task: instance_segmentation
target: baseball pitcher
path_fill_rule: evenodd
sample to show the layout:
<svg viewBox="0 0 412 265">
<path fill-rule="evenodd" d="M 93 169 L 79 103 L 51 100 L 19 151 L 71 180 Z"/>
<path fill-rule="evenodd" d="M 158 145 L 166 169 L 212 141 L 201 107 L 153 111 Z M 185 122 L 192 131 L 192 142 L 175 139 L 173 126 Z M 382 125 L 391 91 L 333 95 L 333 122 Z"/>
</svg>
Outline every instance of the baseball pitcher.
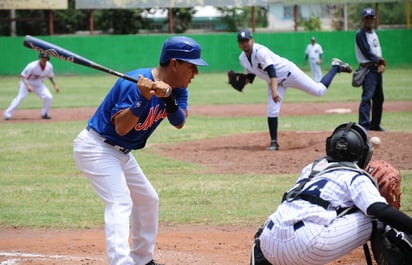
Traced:
<svg viewBox="0 0 412 265">
<path fill-rule="evenodd" d="M 237 36 L 238 46 L 242 51 L 239 57 L 240 64 L 246 72 L 246 74 L 240 73 L 234 74 L 233 70 L 228 72 L 229 83 L 238 91 L 242 91 L 244 86 L 249 83 L 253 83 L 255 77 L 257 76 L 267 82 L 267 116 L 269 131 L 271 142 L 266 150 L 277 151 L 279 147 L 277 136 L 278 124 L 278 118 L 280 111 L 282 101 L 285 96 L 286 90 L 289 87 L 298 89 L 315 96 L 323 96 L 337 73 L 344 72 L 350 73 L 352 69 L 350 65 L 335 58 L 332 61 L 332 66 L 329 72 L 324 76 L 320 82 L 316 82 L 312 79 L 292 62 L 276 54 L 266 47 L 260 44 L 255 43 L 251 32 L 247 30 L 241 30 Z"/>
</svg>

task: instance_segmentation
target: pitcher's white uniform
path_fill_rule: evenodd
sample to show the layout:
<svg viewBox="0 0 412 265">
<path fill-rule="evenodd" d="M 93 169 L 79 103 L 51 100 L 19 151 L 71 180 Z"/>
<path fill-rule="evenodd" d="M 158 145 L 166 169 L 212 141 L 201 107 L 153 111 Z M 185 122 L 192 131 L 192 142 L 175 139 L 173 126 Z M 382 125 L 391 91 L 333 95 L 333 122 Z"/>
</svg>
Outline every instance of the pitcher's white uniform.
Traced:
<svg viewBox="0 0 412 265">
<path fill-rule="evenodd" d="M 368 207 L 375 202 L 386 202 L 369 177 L 358 172 L 345 169 L 338 169 L 316 176 L 305 185 L 303 191 L 312 195 L 316 195 L 325 200 L 330 202 L 331 207 L 327 210 L 316 204 L 300 199 L 289 201 L 284 201 L 269 218 L 260 237 L 260 244 L 263 254 L 272 265 L 326 264 L 344 255 L 350 251 L 366 243 L 370 238 L 372 230 L 372 223 L 366 212 Z M 355 206 L 360 210 L 356 212 L 337 217 L 337 209 L 350 207 Z M 312 164 L 304 168 L 298 181 L 308 176 L 311 172 Z"/>
<path fill-rule="evenodd" d="M 48 60 L 43 70 L 40 65 L 40 61 L 36 60 L 28 64 L 21 73 L 21 77 L 32 87 L 33 91 L 43 102 L 43 106 L 41 110 L 41 116 L 47 115 L 52 101 L 53 97 L 49 90 L 42 81 L 46 78 L 54 78 L 53 66 Z M 22 79 L 19 84 L 19 91 L 17 97 L 14 98 L 4 113 L 4 117 L 7 119 L 11 118 L 13 113 L 27 96 L 30 93 Z"/>
<path fill-rule="evenodd" d="M 251 61 L 249 61 L 244 51 L 240 54 L 239 59 L 241 65 L 247 73 L 253 74 L 265 80 L 268 84 L 268 94 L 267 117 L 278 117 L 280 111 L 281 103 L 285 95 L 286 89 L 287 87 L 296 88 L 315 96 L 322 96 L 327 92 L 327 87 L 322 83 L 318 83 L 313 80 L 292 62 L 274 53 L 266 47 L 258 43 L 254 43 L 252 52 Z M 278 92 L 282 100 L 277 103 L 273 102 L 271 89 L 269 83 L 270 79 L 267 72 L 263 70 L 269 65 L 273 65 L 276 71 L 278 82 Z"/>
</svg>

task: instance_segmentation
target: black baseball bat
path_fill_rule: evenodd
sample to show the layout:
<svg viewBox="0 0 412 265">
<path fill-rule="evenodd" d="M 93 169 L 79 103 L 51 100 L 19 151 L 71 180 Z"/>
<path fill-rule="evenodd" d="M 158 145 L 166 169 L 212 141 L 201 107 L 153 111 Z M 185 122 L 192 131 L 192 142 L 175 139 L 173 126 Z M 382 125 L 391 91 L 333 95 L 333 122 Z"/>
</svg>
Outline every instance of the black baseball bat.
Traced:
<svg viewBox="0 0 412 265">
<path fill-rule="evenodd" d="M 32 49 L 40 53 L 48 55 L 48 56 L 57 58 L 65 61 L 82 65 L 88 67 L 123 78 L 137 84 L 138 80 L 134 78 L 121 73 L 107 67 L 103 66 L 81 56 L 63 48 L 56 45 L 37 38 L 29 35 L 26 35 L 24 39 L 23 45 L 28 48 Z"/>
</svg>

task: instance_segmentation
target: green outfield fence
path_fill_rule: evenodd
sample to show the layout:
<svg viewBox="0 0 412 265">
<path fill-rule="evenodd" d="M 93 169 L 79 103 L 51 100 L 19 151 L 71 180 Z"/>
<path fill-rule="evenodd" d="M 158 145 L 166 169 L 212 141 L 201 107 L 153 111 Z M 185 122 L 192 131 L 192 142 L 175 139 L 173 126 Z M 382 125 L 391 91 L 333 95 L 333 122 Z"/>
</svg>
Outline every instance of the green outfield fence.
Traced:
<svg viewBox="0 0 412 265">
<path fill-rule="evenodd" d="M 171 35 L 138 35 L 105 35 L 83 36 L 35 36 L 41 39 L 54 43 L 105 66 L 121 72 L 126 72 L 136 68 L 157 66 L 162 43 Z M 324 58 L 327 63 L 334 57 L 338 57 L 356 66 L 354 47 L 355 30 L 342 32 L 310 32 L 254 33 L 255 41 L 265 45 L 281 56 L 288 58 L 299 66 L 303 65 L 305 47 L 309 42 L 311 36 L 315 36 L 324 49 Z M 209 67 L 201 67 L 200 72 L 221 72 L 229 69 L 240 70 L 238 60 L 239 50 L 236 39 L 236 33 L 218 33 L 214 34 L 185 34 L 195 39 L 202 47 L 202 57 L 209 63 Z M 412 67 L 412 30 L 383 30 L 379 32 L 383 53 L 389 67 Z M 22 70 L 27 63 L 37 58 L 37 54 L 32 50 L 25 48 L 22 44 L 24 37 L 0 37 L 0 49 L 3 51 L 1 55 L 0 75 L 19 75 Z M 96 73 L 96 70 L 52 58 L 53 63 L 56 74 L 89 74 Z M 322 67 L 329 67 L 325 63 Z"/>
</svg>

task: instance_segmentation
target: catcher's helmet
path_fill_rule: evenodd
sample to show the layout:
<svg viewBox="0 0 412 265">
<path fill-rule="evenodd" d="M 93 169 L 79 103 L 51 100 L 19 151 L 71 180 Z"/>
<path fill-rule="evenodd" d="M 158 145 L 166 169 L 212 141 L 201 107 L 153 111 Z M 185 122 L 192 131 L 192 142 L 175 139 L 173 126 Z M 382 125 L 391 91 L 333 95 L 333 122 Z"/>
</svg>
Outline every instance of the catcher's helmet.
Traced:
<svg viewBox="0 0 412 265">
<path fill-rule="evenodd" d="M 373 152 L 373 147 L 364 128 L 359 125 L 352 122 L 339 125 L 334 131 L 331 136 L 326 139 L 326 151 L 328 160 L 333 161 L 342 161 L 355 162 L 360 168 L 364 169 L 369 162 L 372 156 Z"/>
<path fill-rule="evenodd" d="M 201 50 L 200 46 L 197 42 L 190 38 L 185 36 L 174 36 L 166 40 L 163 45 L 160 57 L 160 63 L 165 63 L 169 61 L 174 58 L 175 59 L 188 62 L 200 66 L 207 66 L 208 64 L 201 57 Z"/>
</svg>

